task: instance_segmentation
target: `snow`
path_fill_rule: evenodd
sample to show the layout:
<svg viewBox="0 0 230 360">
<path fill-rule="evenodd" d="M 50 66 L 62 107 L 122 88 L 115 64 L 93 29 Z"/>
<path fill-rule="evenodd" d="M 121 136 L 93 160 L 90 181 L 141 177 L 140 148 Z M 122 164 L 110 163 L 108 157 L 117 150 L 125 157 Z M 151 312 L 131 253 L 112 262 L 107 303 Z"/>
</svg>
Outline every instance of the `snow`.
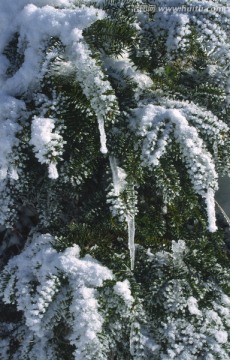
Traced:
<svg viewBox="0 0 230 360">
<path fill-rule="evenodd" d="M 135 95 L 136 99 L 139 99 L 140 94 L 145 90 L 149 88 L 154 84 L 149 75 L 139 71 L 134 64 L 129 58 L 129 55 L 127 51 L 125 51 L 120 55 L 116 57 L 118 58 L 105 58 L 105 64 L 106 68 L 108 68 L 110 73 L 113 77 L 118 78 L 121 84 L 123 83 L 123 79 L 122 76 L 119 76 L 118 73 L 119 72 L 126 76 L 127 76 L 134 82 L 136 87 L 136 91 Z"/>
<path fill-rule="evenodd" d="M 65 61 L 60 67 L 63 72 L 70 68 L 88 101 L 97 121 L 101 145 L 100 149 L 103 154 L 108 154 L 107 137 L 107 123 L 114 124 L 120 111 L 115 92 L 106 73 L 118 79 L 122 85 L 122 78 L 127 77 L 136 85 L 134 97 L 137 107 L 133 113 L 139 119 L 131 121 L 131 128 L 143 138 L 142 149 L 142 165 L 151 167 L 159 166 L 161 159 L 167 151 L 173 135 L 180 148 L 182 157 L 196 192 L 203 197 L 206 203 L 208 219 L 208 229 L 212 232 L 216 231 L 214 194 L 217 189 L 217 171 L 214 162 L 218 162 L 217 145 L 221 143 L 222 131 L 226 132 L 227 125 L 203 109 L 194 104 L 162 98 L 158 101 L 162 106 L 150 104 L 151 97 L 142 102 L 143 96 L 151 92 L 153 82 L 149 74 L 138 69 L 130 58 L 130 50 L 124 46 L 120 55 L 116 57 L 101 54 L 102 66 L 95 58 L 92 50 L 84 39 L 83 32 L 96 21 L 105 19 L 108 15 L 101 7 L 104 1 L 77 3 L 73 0 L 20 0 L 16 2 L 12 0 L 0 3 L 0 64 L 1 104 L 5 104 L 6 111 L 2 111 L 0 141 L 0 179 L 4 180 L 8 177 L 15 181 L 20 181 L 20 174 L 13 160 L 14 149 L 18 144 L 17 134 L 21 130 L 17 120 L 26 104 L 15 99 L 38 89 L 51 61 L 58 55 L 54 52 L 44 55 L 51 38 L 59 38 L 65 49 Z M 225 29 L 216 24 L 214 28 L 209 14 L 204 20 L 189 13 L 160 11 L 154 15 L 155 21 L 150 21 L 148 25 L 153 37 L 163 34 L 166 38 L 166 48 L 168 59 L 173 58 L 175 52 L 179 51 L 184 52 L 188 46 L 188 37 L 191 33 L 191 22 L 196 26 L 197 34 L 205 39 L 208 45 L 206 50 L 215 62 L 221 57 L 226 57 L 229 52 L 229 45 L 225 43 L 227 39 Z M 31 125 L 31 138 L 30 143 L 33 147 L 36 157 L 41 164 L 47 164 L 49 179 L 58 179 L 59 160 L 62 160 L 63 142 L 57 125 L 58 119 L 49 118 L 43 109 L 40 114 L 29 118 Z M 129 247 L 132 260 L 132 269 L 134 265 L 134 242 L 135 224 L 134 215 L 127 210 L 128 205 L 121 201 L 121 192 L 128 190 L 123 169 L 110 160 L 114 187 L 114 193 L 117 198 L 115 206 L 126 219 L 129 237 Z M 3 51 L 16 32 L 18 36 L 17 51 L 24 56 L 21 63 L 11 76 L 7 72 L 11 65 Z M 141 12 L 132 26 L 140 33 L 145 32 L 146 17 Z M 214 156 L 206 149 L 206 139 L 215 136 Z M 209 65 L 209 77 L 214 73 L 218 76 L 218 66 Z M 163 66 L 157 68 L 155 74 L 163 74 L 165 70 Z M 165 1 L 165 5 L 178 5 L 177 2 Z M 18 107 L 13 115 L 12 106 Z M 210 42 L 210 30 L 213 36 Z M 127 82 L 123 79 L 123 85 Z"/>
<path fill-rule="evenodd" d="M 39 82 L 46 71 L 44 64 L 48 65 L 50 58 L 45 61 L 43 53 L 47 42 L 51 37 L 59 37 L 65 46 L 69 47 L 69 57 L 76 68 L 76 76 L 82 85 L 84 93 L 89 99 L 98 119 L 98 123 L 101 142 L 101 149 L 102 153 L 107 153 L 104 123 L 108 113 L 114 105 L 115 95 L 103 95 L 109 90 L 112 90 L 108 82 L 104 79 L 104 75 L 91 57 L 91 53 L 82 36 L 82 30 L 90 25 L 95 21 L 104 17 L 103 10 L 92 7 L 82 7 L 72 9 L 73 1 L 34 1 L 30 3 L 21 0 L 16 2 L 0 3 L 0 23 L 2 27 L 0 38 L 0 50 L 3 50 L 13 33 L 19 32 L 19 47 L 22 47 L 24 54 L 24 61 L 12 77 L 5 76 L 9 63 L 5 56 L 1 55 L 0 75 L 1 91 L 1 111 L 3 119 L 1 126 L 3 130 L 0 135 L 5 139 L 1 142 L 0 175 L 2 179 L 6 178 L 13 146 L 17 145 L 16 134 L 19 130 L 19 126 L 16 121 L 24 104 L 13 97 L 25 94 L 28 90 L 39 86 Z M 49 177 L 55 180 L 58 176 L 56 162 L 48 162 L 46 155 L 48 146 L 54 156 L 56 144 L 61 142 L 61 136 L 53 131 L 53 119 L 38 118 L 33 118 L 31 143 L 35 149 L 36 156 L 40 162 L 49 164 L 48 169 Z M 9 173 L 16 181 L 19 177 L 15 168 Z M 9 112 L 9 118 L 5 118 Z"/>
<path fill-rule="evenodd" d="M 118 281 L 114 286 L 113 288 L 115 293 L 124 300 L 127 305 L 130 306 L 133 304 L 134 300 L 134 299 L 131 294 L 130 288 L 130 284 L 128 280 L 127 279 L 123 281 Z"/>
<path fill-rule="evenodd" d="M 49 167 L 49 177 L 53 179 L 57 179 L 58 175 L 57 169 L 55 163 L 48 158 L 62 155 L 62 151 L 58 150 L 57 151 L 58 147 L 62 145 L 62 136 L 54 132 L 53 131 L 55 127 L 55 120 L 50 118 L 41 118 L 35 117 L 32 121 L 31 131 L 31 135 L 30 144 L 34 146 L 35 155 L 41 164 L 46 163 Z"/>
<path fill-rule="evenodd" d="M 215 194 L 213 190 L 209 188 L 205 197 L 205 202 L 206 200 L 208 218 L 209 224 L 208 228 L 210 232 L 214 232 L 217 230 L 216 221 L 215 203 Z"/>
<path fill-rule="evenodd" d="M 175 140 L 179 144 L 182 158 L 185 164 L 195 191 L 205 199 L 207 207 L 208 223 L 209 232 L 213 232 L 217 230 L 215 222 L 215 203 L 214 199 L 215 191 L 218 187 L 218 176 L 215 167 L 214 160 L 206 148 L 204 142 L 200 136 L 197 129 L 193 126 L 191 126 L 181 110 L 175 109 L 170 109 L 160 106 L 151 104 L 138 108 L 133 111 L 133 116 L 130 121 L 130 126 L 134 131 L 138 131 L 139 135 L 143 138 L 142 153 L 142 161 L 144 166 L 153 167 L 158 166 L 161 158 L 164 154 L 168 145 L 170 144 L 170 136 L 174 135 Z"/>
<path fill-rule="evenodd" d="M 218 343 L 223 344 L 227 342 L 228 340 L 228 333 L 226 331 L 220 330 L 215 332 L 215 337 Z"/>
<path fill-rule="evenodd" d="M 17 134 L 21 129 L 20 125 L 16 121 L 18 120 L 25 109 L 24 103 L 10 96 L 0 93 L 0 121 L 1 125 L 0 138 L 0 180 L 5 179 L 9 170 L 9 176 L 15 179 L 17 178 L 16 172 L 17 172 L 16 168 L 12 168 L 11 162 L 13 161 L 12 154 L 14 148 L 16 148 L 19 143 L 17 138 Z"/>
<path fill-rule="evenodd" d="M 16 73 L 15 75 L 5 81 L 3 85 L 3 91 L 13 95 L 18 95 L 26 91 L 29 86 L 36 85 L 41 77 L 40 70 L 40 65 L 43 59 L 42 51 L 45 47 L 46 41 L 53 37 L 60 37 L 60 38 L 64 45 L 72 45 L 76 55 L 76 51 L 83 50 L 86 52 L 85 47 L 82 43 L 79 50 L 77 42 L 82 38 L 76 35 L 96 20 L 103 17 L 103 11 L 92 8 L 84 9 L 75 9 L 74 11 L 69 9 L 57 9 L 51 6 L 47 5 L 41 8 L 31 3 L 23 8 L 21 12 L 18 13 L 16 18 L 12 19 L 11 26 L 12 31 L 16 31 L 19 30 L 21 43 L 27 42 L 27 47 L 24 53 L 25 57 L 22 65 Z"/>
<path fill-rule="evenodd" d="M 17 309 L 23 311 L 25 316 L 26 324 L 30 331 L 34 335 L 37 343 L 37 338 L 51 340 L 54 335 L 52 331 L 54 318 L 60 310 L 59 307 L 68 302 L 71 320 L 71 331 L 67 338 L 76 348 L 74 355 L 76 360 L 85 359 L 85 352 L 87 347 L 90 347 L 92 353 L 99 351 L 101 345 L 97 334 L 101 332 L 103 322 L 103 318 L 99 311 L 99 305 L 97 297 L 97 288 L 103 286 L 103 281 L 113 279 L 112 272 L 88 255 L 80 259 L 80 248 L 76 244 L 68 248 L 63 252 L 57 252 L 51 245 L 54 240 L 52 236 L 48 234 L 35 234 L 31 242 L 21 254 L 12 258 L 5 269 L 6 273 L 14 274 L 4 290 L 4 300 L 7 304 L 11 302 L 11 296 L 14 286 L 16 289 L 16 299 Z M 124 282 L 124 284 L 117 284 L 119 295 L 128 302 L 132 300 L 128 283 Z M 64 276 L 68 281 L 71 292 L 67 293 L 61 284 L 60 277 Z M 34 282 L 37 285 L 33 288 Z"/>
<path fill-rule="evenodd" d="M 98 126 L 100 134 L 101 150 L 102 153 L 105 154 L 109 151 L 108 150 L 106 144 L 106 135 L 104 125 L 104 120 L 103 118 L 99 118 L 98 121 Z"/>
<path fill-rule="evenodd" d="M 55 163 L 51 162 L 48 167 L 48 177 L 51 179 L 57 179 L 59 175 L 58 176 L 58 171 Z"/>
<path fill-rule="evenodd" d="M 62 159 L 64 144 L 58 117 L 50 115 L 59 101 L 51 103 L 42 92 L 41 85 L 51 62 L 59 55 L 55 50 L 46 53 L 50 39 L 58 37 L 65 50 L 65 60 L 59 62 L 61 75 L 71 72 L 80 86 L 89 106 L 89 111 L 94 114 L 98 127 L 102 154 L 108 154 L 113 180 L 114 213 L 127 223 L 131 270 L 134 270 L 135 254 L 135 183 L 122 167 L 127 165 L 125 156 L 118 160 L 107 142 L 111 135 L 107 133 L 115 122 L 118 127 L 121 114 L 126 119 L 129 111 L 120 114 L 119 106 L 113 86 L 108 74 L 120 83 L 121 89 L 125 89 L 127 76 L 134 87 L 131 102 L 134 109 L 130 127 L 139 141 L 135 150 L 141 149 L 142 165 L 151 169 L 160 165 L 162 158 L 170 148 L 172 137 L 177 143 L 195 191 L 204 199 L 207 209 L 209 231 L 216 232 L 215 205 L 215 192 L 218 188 L 217 179 L 221 166 L 218 154 L 218 145 L 224 146 L 228 127 L 213 114 L 197 105 L 183 101 L 170 100 L 171 94 L 160 94 L 150 76 L 138 69 L 130 58 L 135 58 L 135 52 L 149 36 L 155 40 L 166 38 L 166 60 L 174 59 L 176 53 L 180 54 L 181 61 L 188 48 L 191 29 L 195 31 L 203 50 L 215 64 L 223 60 L 225 73 L 220 74 L 219 65 L 209 65 L 208 76 L 218 79 L 221 91 L 223 82 L 229 95 L 230 84 L 228 67 L 230 46 L 224 24 L 227 19 L 217 14 L 207 14 L 206 18 L 190 14 L 159 11 L 154 16 L 154 21 L 144 13 L 137 14 L 131 26 L 137 30 L 137 48 L 122 49 L 122 54 L 116 58 L 102 55 L 99 61 L 83 36 L 84 31 L 95 22 L 106 18 L 107 12 L 96 6 L 105 2 L 85 0 L 83 4 L 75 0 L 1 0 L 0 5 L 0 171 L 1 223 L 5 223 L 9 212 L 14 206 L 7 182 L 20 184 L 22 171 L 18 164 L 17 149 L 24 125 L 31 130 L 30 146 L 39 163 L 47 166 L 48 177 L 54 180 L 58 178 L 59 163 Z M 28 332 L 21 349 L 21 357 L 42 358 L 54 359 L 51 347 L 58 316 L 66 317 L 69 329 L 66 339 L 75 347 L 74 357 L 78 360 L 88 359 L 85 353 L 88 349 L 91 358 L 103 360 L 100 337 L 104 322 L 103 313 L 100 313 L 99 290 L 107 280 L 114 280 L 112 272 L 88 255 L 81 258 L 80 249 L 76 244 L 59 253 L 52 245 L 53 237 L 48 234 L 35 234 L 22 253 L 9 261 L 4 270 L 5 281 L 3 290 L 5 303 L 15 302 L 18 309 L 23 312 Z M 212 301 L 213 310 L 206 310 L 201 301 L 190 295 L 180 277 L 166 282 L 161 290 L 165 297 L 163 308 L 168 318 L 162 333 L 172 345 L 166 354 L 160 353 L 161 359 L 195 359 L 188 346 L 194 345 L 194 353 L 201 353 L 205 341 L 224 359 L 224 349 L 219 345 L 228 343 L 228 335 L 224 328 L 229 318 L 229 298 L 219 290 L 220 303 Z M 149 261 L 158 260 L 154 271 L 159 271 L 159 281 L 164 274 L 164 267 L 168 261 L 178 270 L 182 267 L 189 273 L 184 257 L 187 250 L 184 240 L 172 241 L 172 253 L 161 252 L 156 255 L 150 254 Z M 116 294 L 131 311 L 120 315 L 135 319 L 135 306 L 143 306 L 134 301 L 128 280 L 119 281 L 113 286 L 111 303 L 116 301 Z M 11 64 L 4 51 L 14 35 L 18 33 L 17 51 L 21 56 L 16 68 L 11 68 Z M 153 352 L 160 348 L 139 325 L 139 335 L 143 344 Z M 175 315 L 187 311 L 190 315 L 191 325 Z M 163 5 L 176 6 L 182 4 L 182 0 L 162 0 Z M 163 77 L 166 70 L 162 64 L 153 74 Z M 214 1 L 203 1 L 205 7 L 216 5 Z M 230 165 L 228 160 L 223 169 L 229 173 Z M 8 347 L 7 341 L 2 340 L 0 346 Z M 195 332 L 195 326 L 201 326 L 201 333 Z M 36 110 L 30 111 L 30 106 L 34 101 Z M 215 359 L 211 354 L 206 354 L 206 359 Z M 137 338 L 138 331 L 133 337 L 133 345 Z M 213 27 L 213 19 L 218 20 Z M 151 49 L 146 49 L 146 57 Z M 118 322 L 117 328 L 124 326 Z M 167 208 L 166 198 L 163 207 Z M 7 356 L 3 349 L 3 357 Z"/>
<path fill-rule="evenodd" d="M 222 301 L 224 305 L 226 305 L 230 306 L 230 297 L 225 294 L 223 294 L 222 297 Z"/>
<path fill-rule="evenodd" d="M 200 316 L 202 315 L 202 313 L 198 308 L 197 300 L 192 296 L 190 296 L 187 301 L 188 307 L 188 309 L 191 315 L 195 315 Z"/>
</svg>

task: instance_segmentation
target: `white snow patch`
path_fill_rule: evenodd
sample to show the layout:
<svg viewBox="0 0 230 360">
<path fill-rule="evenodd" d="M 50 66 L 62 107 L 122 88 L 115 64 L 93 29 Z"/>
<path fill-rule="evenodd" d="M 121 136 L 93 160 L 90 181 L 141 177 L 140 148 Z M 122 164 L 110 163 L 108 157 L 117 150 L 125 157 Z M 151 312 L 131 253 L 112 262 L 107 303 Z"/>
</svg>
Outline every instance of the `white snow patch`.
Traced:
<svg viewBox="0 0 230 360">
<path fill-rule="evenodd" d="M 192 296 L 190 296 L 187 301 L 188 308 L 190 313 L 193 315 L 201 316 L 202 314 L 202 313 L 198 308 L 198 304 L 196 299 Z"/>
<path fill-rule="evenodd" d="M 125 303 L 129 306 L 133 305 L 134 299 L 131 294 L 130 288 L 130 284 L 128 280 L 127 279 L 123 281 L 118 281 L 114 286 L 113 288 L 115 293 L 124 300 Z"/>
<path fill-rule="evenodd" d="M 31 133 L 31 137 L 30 144 L 34 146 L 35 154 L 40 163 L 48 164 L 49 176 L 50 178 L 55 179 L 59 176 L 57 170 L 55 163 L 49 159 L 49 155 L 54 157 L 61 154 L 60 150 L 57 152 L 57 147 L 61 145 L 62 141 L 62 136 L 54 132 L 53 131 L 55 127 L 55 123 L 54 119 L 46 118 L 41 118 L 35 117 L 32 122 Z"/>
<path fill-rule="evenodd" d="M 226 331 L 220 330 L 215 332 L 215 337 L 217 341 L 217 342 L 222 344 L 227 343 L 228 339 L 228 333 Z"/>
<path fill-rule="evenodd" d="M 207 207 L 208 225 L 209 231 L 213 232 L 217 230 L 215 216 L 215 208 L 214 193 L 218 186 L 218 176 L 216 172 L 213 158 L 206 148 L 204 143 L 195 126 L 191 126 L 186 118 L 179 109 L 170 109 L 160 106 L 150 104 L 134 110 L 134 118 L 131 119 L 130 126 L 133 130 L 138 131 L 139 135 L 143 137 L 142 156 L 143 165 L 151 166 L 158 166 L 160 159 L 166 151 L 166 147 L 170 142 L 170 136 L 173 134 L 176 141 L 179 144 L 182 158 L 185 164 L 195 191 L 205 199 Z"/>
</svg>

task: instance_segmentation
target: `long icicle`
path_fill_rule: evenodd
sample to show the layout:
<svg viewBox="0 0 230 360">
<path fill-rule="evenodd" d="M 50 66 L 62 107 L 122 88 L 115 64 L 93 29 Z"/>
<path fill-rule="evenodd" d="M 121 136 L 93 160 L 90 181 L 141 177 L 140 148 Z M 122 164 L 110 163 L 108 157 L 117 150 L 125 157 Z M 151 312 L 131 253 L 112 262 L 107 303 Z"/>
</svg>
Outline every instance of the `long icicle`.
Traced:
<svg viewBox="0 0 230 360">
<path fill-rule="evenodd" d="M 122 191 L 124 191 L 127 185 L 126 180 L 125 182 L 126 175 L 124 171 L 124 170 L 119 167 L 118 167 L 116 158 L 112 156 L 111 155 L 109 159 L 110 161 L 110 165 L 112 172 L 113 180 L 114 192 L 117 197 L 119 197 Z M 128 245 L 130 253 L 131 269 L 132 270 L 134 270 L 135 256 L 135 214 L 126 213 L 125 218 L 128 228 Z"/>
<path fill-rule="evenodd" d="M 113 183 L 115 195 L 118 196 L 120 195 L 121 188 L 120 185 L 120 181 L 118 173 L 118 168 L 116 158 L 114 156 L 110 156 L 109 158 L 110 162 L 110 166 L 112 173 Z"/>
<path fill-rule="evenodd" d="M 126 218 L 127 223 L 128 227 L 128 245 L 130 253 L 131 268 L 132 272 L 134 270 L 135 258 L 135 218 L 133 214 L 133 216 L 127 215 Z"/>
</svg>

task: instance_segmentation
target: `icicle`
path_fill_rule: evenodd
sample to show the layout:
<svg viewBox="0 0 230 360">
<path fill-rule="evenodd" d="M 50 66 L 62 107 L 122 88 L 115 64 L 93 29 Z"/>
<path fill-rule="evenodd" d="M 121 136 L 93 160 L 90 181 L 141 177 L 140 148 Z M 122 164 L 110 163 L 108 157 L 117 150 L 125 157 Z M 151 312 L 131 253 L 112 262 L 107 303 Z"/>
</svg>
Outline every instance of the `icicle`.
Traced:
<svg viewBox="0 0 230 360">
<path fill-rule="evenodd" d="M 106 144 L 106 135 L 104 125 L 104 119 L 102 118 L 98 118 L 98 126 L 100 134 L 100 139 L 101 147 L 100 151 L 104 154 L 106 154 L 108 152 Z"/>
<path fill-rule="evenodd" d="M 127 223 L 128 227 L 128 244 L 130 252 L 131 268 L 131 270 L 134 270 L 135 256 L 135 240 L 134 242 L 135 236 L 135 218 L 133 214 L 133 216 L 127 215 L 126 218 Z"/>
<path fill-rule="evenodd" d="M 208 228 L 210 232 L 214 232 L 217 230 L 216 221 L 215 207 L 214 190 L 210 188 L 209 188 L 206 195 L 205 199 L 207 207 L 208 222 L 209 224 Z"/>
<path fill-rule="evenodd" d="M 114 191 L 116 196 L 119 196 L 120 192 L 119 185 L 119 181 L 117 169 L 117 161 L 115 157 L 111 156 L 109 158 L 111 170 L 112 172 L 113 181 Z"/>
<path fill-rule="evenodd" d="M 118 167 L 116 158 L 112 156 L 109 157 L 110 162 L 110 166 L 112 171 L 113 182 L 114 190 L 116 196 L 119 196 L 121 192 L 125 189 L 126 183 L 126 181 L 125 180 L 127 176 L 125 172 L 122 168 Z"/>
<path fill-rule="evenodd" d="M 110 166 L 112 171 L 113 180 L 114 192 L 117 197 L 121 194 L 121 192 L 125 190 L 127 183 L 125 180 L 127 176 L 124 170 L 117 165 L 117 161 L 115 157 L 110 156 L 109 158 L 110 162 Z M 131 266 L 131 270 L 134 270 L 135 254 L 135 241 L 134 243 L 135 237 L 135 215 L 133 214 L 126 214 L 125 218 L 127 223 L 128 229 L 128 245 L 130 252 Z"/>
</svg>

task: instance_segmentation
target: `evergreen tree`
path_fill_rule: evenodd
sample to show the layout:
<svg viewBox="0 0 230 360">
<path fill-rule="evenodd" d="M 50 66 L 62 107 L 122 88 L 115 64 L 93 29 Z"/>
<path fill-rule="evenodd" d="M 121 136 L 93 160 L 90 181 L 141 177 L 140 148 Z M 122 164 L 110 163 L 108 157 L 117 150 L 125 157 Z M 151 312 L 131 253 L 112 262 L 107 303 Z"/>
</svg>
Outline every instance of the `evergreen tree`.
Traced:
<svg viewBox="0 0 230 360">
<path fill-rule="evenodd" d="M 9 0 L 0 4 L 0 229 L 1 308 L 0 317 L 0 355 L 3 360 L 36 359 L 115 360 L 230 359 L 230 310 L 229 261 L 224 242 L 224 232 L 215 215 L 215 192 L 218 187 L 218 176 L 228 175 L 230 171 L 229 113 L 230 109 L 230 10 L 227 0 L 210 1 L 170 0 L 97 1 L 57 0 Z"/>
</svg>

